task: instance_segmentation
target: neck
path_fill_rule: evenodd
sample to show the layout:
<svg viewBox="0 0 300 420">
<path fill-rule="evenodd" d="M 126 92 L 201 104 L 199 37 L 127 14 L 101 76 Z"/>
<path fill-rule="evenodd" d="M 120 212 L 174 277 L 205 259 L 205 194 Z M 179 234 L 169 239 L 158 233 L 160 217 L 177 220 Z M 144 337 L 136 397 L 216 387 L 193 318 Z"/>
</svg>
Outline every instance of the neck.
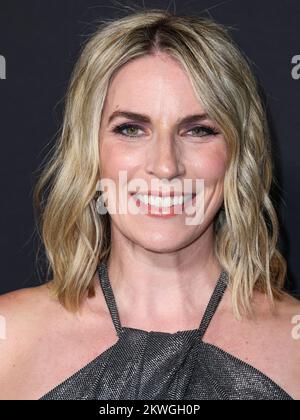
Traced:
<svg viewBox="0 0 300 420">
<path fill-rule="evenodd" d="M 201 318 L 221 272 L 221 267 L 214 254 L 214 243 L 213 226 L 211 225 L 199 238 L 189 245 L 176 252 L 156 252 L 143 248 L 132 242 L 118 231 L 112 227 L 112 246 L 107 265 L 110 283 L 112 287 L 122 325 L 144 329 L 164 329 L 168 328 L 181 329 L 191 329 L 198 328 Z"/>
</svg>

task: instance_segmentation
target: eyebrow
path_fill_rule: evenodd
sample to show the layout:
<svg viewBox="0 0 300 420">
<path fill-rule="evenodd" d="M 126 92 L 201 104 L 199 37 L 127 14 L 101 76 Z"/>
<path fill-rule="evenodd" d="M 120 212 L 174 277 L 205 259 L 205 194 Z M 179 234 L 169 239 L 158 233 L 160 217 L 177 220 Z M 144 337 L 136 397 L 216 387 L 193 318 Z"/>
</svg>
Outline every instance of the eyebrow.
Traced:
<svg viewBox="0 0 300 420">
<path fill-rule="evenodd" d="M 110 116 L 108 120 L 109 125 L 112 121 L 112 120 L 118 117 L 123 117 L 137 121 L 141 123 L 150 123 L 152 119 L 148 116 L 144 114 L 137 113 L 124 110 L 117 110 L 119 111 L 114 111 Z M 207 119 L 209 118 L 208 114 L 204 113 L 200 113 L 202 114 L 196 114 L 188 115 L 182 118 L 177 119 L 177 124 L 182 124 L 182 125 L 196 122 L 197 121 Z"/>
</svg>

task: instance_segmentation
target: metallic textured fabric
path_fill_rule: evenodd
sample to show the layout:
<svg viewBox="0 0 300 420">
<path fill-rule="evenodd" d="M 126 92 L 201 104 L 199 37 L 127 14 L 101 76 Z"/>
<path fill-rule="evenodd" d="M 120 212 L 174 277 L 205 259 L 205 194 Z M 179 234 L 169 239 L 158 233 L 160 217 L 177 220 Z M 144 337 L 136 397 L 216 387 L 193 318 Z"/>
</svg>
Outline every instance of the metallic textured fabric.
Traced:
<svg viewBox="0 0 300 420">
<path fill-rule="evenodd" d="M 115 300 L 108 276 L 107 263 L 103 260 L 98 268 L 100 282 L 119 340 L 81 369 L 43 396 L 40 400 L 148 400 L 187 400 L 191 399 L 202 400 L 293 400 L 290 396 L 272 380 L 260 371 L 216 346 L 204 342 L 202 338 L 215 312 L 227 286 L 228 278 L 226 271 L 222 270 L 216 285 L 198 329 L 181 331 L 174 333 L 147 331 L 121 326 Z"/>
</svg>

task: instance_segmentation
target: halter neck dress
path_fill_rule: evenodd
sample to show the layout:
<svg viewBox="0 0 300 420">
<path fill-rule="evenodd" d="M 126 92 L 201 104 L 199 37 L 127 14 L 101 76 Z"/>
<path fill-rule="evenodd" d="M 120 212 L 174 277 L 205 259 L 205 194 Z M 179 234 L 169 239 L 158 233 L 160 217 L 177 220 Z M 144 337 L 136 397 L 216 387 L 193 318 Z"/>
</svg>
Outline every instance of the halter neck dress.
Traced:
<svg viewBox="0 0 300 420">
<path fill-rule="evenodd" d="M 222 269 L 198 329 L 178 331 L 174 333 L 151 331 L 122 326 L 108 275 L 107 261 L 103 259 L 97 268 L 103 293 L 118 337 L 118 341 L 42 397 L 39 400 L 199 400 L 294 400 L 281 387 L 260 371 L 216 346 L 205 342 L 202 339 L 221 300 L 228 283 L 228 276 L 226 271 Z"/>
</svg>

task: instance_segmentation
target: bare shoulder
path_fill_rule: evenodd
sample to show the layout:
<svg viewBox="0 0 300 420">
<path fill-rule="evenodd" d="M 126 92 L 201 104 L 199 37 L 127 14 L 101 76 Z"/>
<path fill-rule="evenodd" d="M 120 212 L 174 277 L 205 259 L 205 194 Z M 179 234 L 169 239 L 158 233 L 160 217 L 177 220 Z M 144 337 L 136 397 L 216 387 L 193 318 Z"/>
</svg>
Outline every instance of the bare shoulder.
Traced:
<svg viewBox="0 0 300 420">
<path fill-rule="evenodd" d="M 84 299 L 80 308 L 76 313 L 67 310 L 52 293 L 53 280 L 43 285 L 11 292 L 0 296 L 0 319 L 2 326 L 2 337 L 0 334 L 0 400 L 14 399 L 37 399 L 94 358 L 101 350 L 105 350 L 115 338 L 114 332 L 111 328 L 109 315 L 104 304 L 104 299 L 101 295 L 100 286 L 95 278 L 96 296 Z"/>
<path fill-rule="evenodd" d="M 52 319 L 50 314 L 54 314 L 58 305 L 50 293 L 50 286 L 48 283 L 40 286 L 22 289 L 4 294 L 0 296 L 0 399 L 5 399 L 9 393 L 9 384 L 17 386 L 18 377 L 13 378 L 19 366 L 24 366 L 31 352 L 31 348 L 45 330 L 45 324 L 46 320 Z"/>
<path fill-rule="evenodd" d="M 14 337 L 19 328 L 30 322 L 40 322 L 42 319 L 42 314 L 52 309 L 53 310 L 56 303 L 50 292 L 51 286 L 51 281 L 42 285 L 34 287 L 21 289 L 4 294 L 0 296 L 0 314 L 5 325 L 8 342 Z M 25 333 L 30 331 L 27 327 L 24 332 Z"/>
<path fill-rule="evenodd" d="M 207 337 L 209 341 L 264 373 L 290 395 L 295 399 L 300 400 L 300 301 L 285 292 L 281 300 L 275 300 L 273 310 L 266 295 L 255 290 L 253 297 L 252 306 L 255 316 L 243 317 L 239 320 L 234 316 L 231 303 L 231 293 L 225 294 L 224 301 L 220 303 L 221 309 L 212 321 L 211 335 Z"/>
<path fill-rule="evenodd" d="M 3 339 L 1 343 L 1 350 L 12 343 L 16 340 L 20 343 L 24 337 L 29 337 L 34 330 L 33 327 L 44 322 L 46 313 L 53 312 L 56 306 L 58 306 L 56 300 L 52 296 L 50 292 L 51 286 L 51 281 L 42 285 L 34 287 L 21 289 L 0 295 L 0 314 L 2 322 L 2 327 L 6 331 L 2 331 Z"/>
<path fill-rule="evenodd" d="M 300 400 L 300 301 L 294 297 L 286 293 L 281 300 L 276 300 L 274 311 L 269 311 L 266 305 L 262 305 L 261 313 L 258 319 L 262 328 L 258 329 L 263 338 L 262 339 L 264 351 L 270 362 L 270 372 L 274 372 L 274 379 L 295 399 Z"/>
<path fill-rule="evenodd" d="M 49 292 L 52 281 L 42 284 L 38 286 L 20 289 L 13 291 L 0 295 L 0 303 L 1 307 L 8 304 L 11 306 L 15 300 L 23 304 L 27 303 L 35 297 L 44 297 L 49 296 Z"/>
<path fill-rule="evenodd" d="M 289 360 L 293 357 L 298 360 L 300 368 L 300 301 L 288 293 L 284 293 L 283 297 L 279 300 L 275 300 L 274 310 L 271 310 L 268 304 L 267 297 L 257 293 L 255 296 L 255 306 L 257 309 L 257 319 L 259 323 L 269 331 L 274 338 L 274 345 L 280 341 L 285 344 L 286 349 L 289 353 Z M 295 333 L 298 327 L 299 334 Z M 299 370 L 299 376 L 300 374 L 300 369 Z"/>
<path fill-rule="evenodd" d="M 300 367 L 300 300 L 286 293 L 282 300 L 276 302 L 276 310 L 274 316 L 274 320 L 278 322 L 279 331 L 290 339 L 292 344 L 297 350 L 295 356 L 299 357 L 298 358 L 299 364 Z"/>
<path fill-rule="evenodd" d="M 286 292 L 281 300 L 276 300 L 275 304 L 275 308 L 273 317 L 274 321 L 278 324 L 278 328 L 285 334 L 287 329 L 291 337 L 295 339 L 295 335 L 293 332 L 295 325 L 300 322 L 300 300 L 287 293 Z M 294 341 L 299 341 L 300 346 L 300 336 L 299 339 Z"/>
</svg>

